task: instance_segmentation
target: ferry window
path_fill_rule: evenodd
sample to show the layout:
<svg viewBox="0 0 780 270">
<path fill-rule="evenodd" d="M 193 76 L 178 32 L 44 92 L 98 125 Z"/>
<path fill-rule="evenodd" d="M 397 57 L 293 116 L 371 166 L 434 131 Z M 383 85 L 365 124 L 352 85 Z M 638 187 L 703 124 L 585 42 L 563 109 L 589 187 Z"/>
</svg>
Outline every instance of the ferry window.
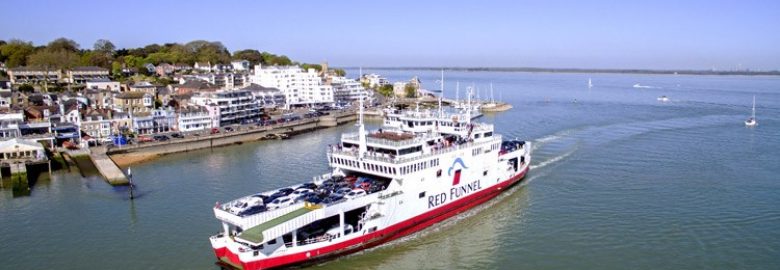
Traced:
<svg viewBox="0 0 780 270">
<path fill-rule="evenodd" d="M 486 169 L 483 173 L 483 176 L 487 176 L 488 171 Z"/>
<path fill-rule="evenodd" d="M 439 169 L 436 174 L 437 177 L 441 177 L 442 173 L 442 171 L 443 170 Z"/>
<path fill-rule="evenodd" d="M 421 192 L 420 194 L 419 192 L 419 198 L 421 198 L 425 197 L 425 192 Z"/>
<path fill-rule="evenodd" d="M 267 243 L 270 245 L 276 244 L 277 240 L 275 239 L 272 240 Z"/>
<path fill-rule="evenodd" d="M 493 133 L 494 132 L 486 132 L 484 136 L 485 137 L 492 137 Z"/>
<path fill-rule="evenodd" d="M 474 138 L 480 138 L 480 135 L 482 135 L 478 133 L 474 135 Z"/>
<path fill-rule="evenodd" d="M 372 227 L 368 229 L 369 234 L 370 233 L 373 232 L 377 230 L 377 229 L 376 225 L 375 227 Z"/>
</svg>

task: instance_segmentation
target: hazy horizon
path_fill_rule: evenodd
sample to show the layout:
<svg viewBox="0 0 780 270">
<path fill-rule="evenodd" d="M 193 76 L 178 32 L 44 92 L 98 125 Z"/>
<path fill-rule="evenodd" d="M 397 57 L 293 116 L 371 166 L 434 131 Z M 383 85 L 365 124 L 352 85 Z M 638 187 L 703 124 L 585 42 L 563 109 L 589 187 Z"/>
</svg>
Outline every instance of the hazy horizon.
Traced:
<svg viewBox="0 0 780 270">
<path fill-rule="evenodd" d="M 167 2 L 137 1 L 127 6 L 96 1 L 76 1 L 56 2 L 11 0 L 4 4 L 21 12 L 6 12 L 0 19 L 0 40 L 21 39 L 41 46 L 59 37 L 72 38 L 84 48 L 91 48 L 96 39 L 109 39 L 119 48 L 132 48 L 154 43 L 184 43 L 194 40 L 220 41 L 231 51 L 251 49 L 286 55 L 296 61 L 317 63 L 327 60 L 332 66 L 353 67 L 509 67 L 603 69 L 780 70 L 780 36 L 776 35 L 776 25 L 780 25 L 780 1 L 655 1 L 651 3 L 636 3 L 597 1 L 569 3 L 565 1 L 483 1 L 476 4 L 431 1 L 371 2 L 358 1 L 289 3 L 285 2 L 264 3 L 244 1 L 200 2 L 171 1 Z"/>
</svg>

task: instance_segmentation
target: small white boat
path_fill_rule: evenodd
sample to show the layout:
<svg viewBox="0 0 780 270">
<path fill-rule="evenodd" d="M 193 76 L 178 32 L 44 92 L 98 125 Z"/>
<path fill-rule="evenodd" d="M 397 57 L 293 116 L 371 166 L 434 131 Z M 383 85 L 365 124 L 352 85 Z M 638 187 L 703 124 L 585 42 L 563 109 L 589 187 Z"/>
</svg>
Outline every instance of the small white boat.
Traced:
<svg viewBox="0 0 780 270">
<path fill-rule="evenodd" d="M 657 100 L 661 102 L 667 102 L 671 100 L 667 97 L 668 96 L 663 95 L 657 98 Z"/>
<path fill-rule="evenodd" d="M 653 88 L 652 86 L 640 85 L 642 84 L 637 83 L 633 85 L 633 88 Z"/>
<path fill-rule="evenodd" d="M 588 87 L 589 89 L 593 87 L 592 81 L 591 78 L 589 78 L 588 83 Z"/>
<path fill-rule="evenodd" d="M 755 95 L 753 98 L 752 114 L 750 118 L 749 118 L 745 121 L 745 125 L 748 127 L 753 127 L 757 126 L 757 123 L 755 115 Z"/>
</svg>

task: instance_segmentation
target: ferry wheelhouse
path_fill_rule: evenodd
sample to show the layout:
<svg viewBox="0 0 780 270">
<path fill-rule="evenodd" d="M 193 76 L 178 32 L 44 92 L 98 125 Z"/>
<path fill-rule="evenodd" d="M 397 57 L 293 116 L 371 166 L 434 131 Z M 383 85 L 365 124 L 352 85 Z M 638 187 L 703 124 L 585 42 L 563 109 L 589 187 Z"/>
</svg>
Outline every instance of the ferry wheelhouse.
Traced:
<svg viewBox="0 0 780 270">
<path fill-rule="evenodd" d="M 382 129 L 368 131 L 363 124 L 361 107 L 358 132 L 341 135 L 340 144 L 327 148 L 330 172 L 313 178 L 311 182 L 251 195 L 216 205 L 213 209 L 216 218 L 222 222 L 223 231 L 209 238 L 219 264 L 240 269 L 263 269 L 309 263 L 350 253 L 382 244 L 415 232 L 487 201 L 523 179 L 528 171 L 531 156 L 530 143 L 516 140 L 504 140 L 501 135 L 495 134 L 493 125 L 472 122 L 470 115 L 448 114 L 427 111 L 393 116 L 389 115 Z"/>
</svg>

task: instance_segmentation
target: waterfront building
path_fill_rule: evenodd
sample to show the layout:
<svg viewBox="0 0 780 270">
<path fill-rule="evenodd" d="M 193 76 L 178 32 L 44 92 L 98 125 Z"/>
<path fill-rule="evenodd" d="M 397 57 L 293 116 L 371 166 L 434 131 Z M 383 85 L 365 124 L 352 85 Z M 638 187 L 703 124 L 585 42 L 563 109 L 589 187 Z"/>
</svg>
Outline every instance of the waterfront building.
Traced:
<svg viewBox="0 0 780 270">
<path fill-rule="evenodd" d="M 377 74 L 369 74 L 363 75 L 360 79 L 361 83 L 367 84 L 370 88 L 380 87 L 385 85 L 389 85 L 390 83 L 387 79 Z"/>
<path fill-rule="evenodd" d="M 244 73 L 206 73 L 204 74 L 198 74 L 184 75 L 179 78 L 179 83 L 184 84 L 194 81 L 202 81 L 213 85 L 217 89 L 223 90 L 230 89 L 239 88 L 247 86 L 249 81 L 248 75 Z"/>
<path fill-rule="evenodd" d="M 236 124 L 252 123 L 258 121 L 262 115 L 262 111 L 260 105 L 250 91 L 244 90 L 223 90 L 218 92 L 203 93 L 192 97 L 191 101 L 195 104 L 206 107 L 212 118 L 212 127 L 219 127 Z"/>
<path fill-rule="evenodd" d="M 137 134 L 150 134 L 154 132 L 155 122 L 153 117 L 150 112 L 139 112 L 141 113 L 136 113 L 132 115 L 131 120 L 132 118 L 132 131 Z"/>
<path fill-rule="evenodd" d="M 19 125 L 24 122 L 24 114 L 20 111 L 16 111 L 10 110 L 0 114 L 0 140 L 6 140 L 12 138 L 20 137 L 21 135 L 20 129 Z"/>
<path fill-rule="evenodd" d="M 76 84 L 83 84 L 90 80 L 99 79 L 109 79 L 109 70 L 107 69 L 95 66 L 81 66 L 79 67 L 75 67 L 66 71 L 66 75 L 65 82 Z"/>
<path fill-rule="evenodd" d="M 178 109 L 177 114 L 177 118 L 176 129 L 183 132 L 198 131 L 198 130 L 211 129 L 213 123 L 210 115 L 208 109 L 202 106 L 183 106 Z"/>
<path fill-rule="evenodd" d="M 132 92 L 124 92 L 116 94 L 113 99 L 113 103 L 114 109 L 119 111 L 126 112 L 133 114 L 143 112 L 148 112 L 153 105 L 153 97 L 151 94 L 143 92 L 134 91 Z"/>
<path fill-rule="evenodd" d="M 105 141 L 111 136 L 112 132 L 110 110 L 104 110 L 86 109 L 81 111 L 82 120 L 80 126 L 81 131 L 97 141 Z"/>
<path fill-rule="evenodd" d="M 305 71 L 300 67 L 296 66 L 268 66 L 256 65 L 253 74 L 251 78 L 251 82 L 266 87 L 270 87 L 279 89 L 285 94 L 288 107 L 293 106 L 309 106 L 319 104 L 331 104 L 334 102 L 333 89 L 331 85 L 324 84 L 318 73 L 313 69 L 309 69 Z"/>
<path fill-rule="evenodd" d="M 93 79 L 86 81 L 86 89 L 104 89 L 114 91 L 119 91 L 121 90 L 120 85 L 120 83 L 116 81 L 113 81 L 107 78 L 101 78 L 99 79 Z"/>
<path fill-rule="evenodd" d="M 0 141 L 0 158 L 4 162 L 27 161 L 36 161 L 45 160 L 46 158 L 44 147 L 39 143 L 33 140 L 28 140 L 15 138 L 10 140 Z"/>
<path fill-rule="evenodd" d="M 356 80 L 347 78 L 339 76 L 330 76 L 330 82 L 333 88 L 335 102 L 338 103 L 351 103 L 351 102 L 366 98 L 368 94 L 366 90 L 361 83 Z"/>
<path fill-rule="evenodd" d="M 286 97 L 282 91 L 276 88 L 264 87 L 260 85 L 256 84 L 252 84 L 248 86 L 241 89 L 250 91 L 255 98 L 262 107 L 266 109 L 279 108 L 286 107 Z"/>
<path fill-rule="evenodd" d="M 62 78 L 60 70 L 47 70 L 38 68 L 26 67 L 15 67 L 17 68 L 12 68 L 7 71 L 9 77 L 12 84 L 37 83 L 42 83 L 46 81 L 50 83 L 54 83 L 59 82 Z"/>
</svg>

